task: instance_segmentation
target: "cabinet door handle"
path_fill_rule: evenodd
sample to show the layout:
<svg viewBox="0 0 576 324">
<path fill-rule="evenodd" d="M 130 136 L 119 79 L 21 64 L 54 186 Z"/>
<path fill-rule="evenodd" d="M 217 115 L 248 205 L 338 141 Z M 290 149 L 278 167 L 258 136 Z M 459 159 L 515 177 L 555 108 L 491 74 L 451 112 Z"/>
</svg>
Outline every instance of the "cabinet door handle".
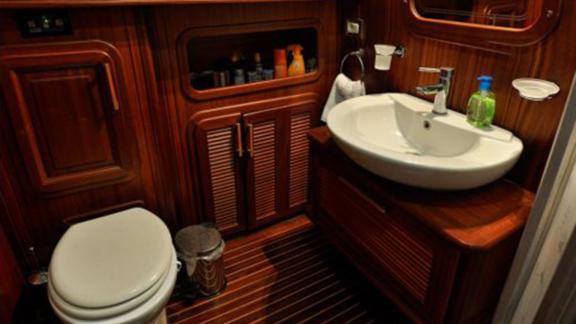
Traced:
<svg viewBox="0 0 576 324">
<path fill-rule="evenodd" d="M 242 158 L 244 153 L 242 139 L 242 128 L 240 123 L 236 123 L 235 125 L 236 131 L 236 150 L 239 158 Z"/>
<path fill-rule="evenodd" d="M 107 81 L 110 93 L 113 109 L 118 112 L 120 108 L 118 98 L 117 91 L 114 80 L 112 72 L 112 69 L 109 63 L 104 63 L 104 67 Z"/>
<path fill-rule="evenodd" d="M 252 124 L 248 124 L 247 127 L 248 132 L 247 149 L 248 154 L 251 159 L 254 155 L 254 128 Z"/>
</svg>

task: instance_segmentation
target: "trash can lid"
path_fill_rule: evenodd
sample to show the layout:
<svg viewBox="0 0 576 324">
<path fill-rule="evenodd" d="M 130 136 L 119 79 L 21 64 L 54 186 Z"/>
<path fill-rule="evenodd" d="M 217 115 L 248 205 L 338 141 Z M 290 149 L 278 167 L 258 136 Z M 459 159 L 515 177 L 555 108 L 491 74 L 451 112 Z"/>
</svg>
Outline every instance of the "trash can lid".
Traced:
<svg viewBox="0 0 576 324">
<path fill-rule="evenodd" d="M 217 229 L 210 225 L 204 224 L 185 227 L 177 233 L 175 237 L 175 243 L 178 250 L 182 253 L 189 256 L 193 256 L 205 254 L 212 252 L 222 244 L 222 239 L 220 234 Z"/>
</svg>

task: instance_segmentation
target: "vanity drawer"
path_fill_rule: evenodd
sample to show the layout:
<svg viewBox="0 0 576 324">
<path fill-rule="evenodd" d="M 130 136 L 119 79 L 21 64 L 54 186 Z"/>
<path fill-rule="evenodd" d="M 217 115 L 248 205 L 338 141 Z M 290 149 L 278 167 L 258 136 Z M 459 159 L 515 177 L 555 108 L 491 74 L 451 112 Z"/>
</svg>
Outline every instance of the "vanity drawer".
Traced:
<svg viewBox="0 0 576 324">
<path fill-rule="evenodd" d="M 332 238 L 337 237 L 336 243 L 370 280 L 392 299 L 409 313 L 417 314 L 416 318 L 429 322 L 442 322 L 448 302 L 457 266 L 459 255 L 457 251 L 422 225 L 412 220 L 400 210 L 383 202 L 374 200 L 357 186 L 345 178 L 320 167 L 320 173 L 317 185 L 318 213 L 315 217 L 320 226 L 329 231 Z"/>
</svg>

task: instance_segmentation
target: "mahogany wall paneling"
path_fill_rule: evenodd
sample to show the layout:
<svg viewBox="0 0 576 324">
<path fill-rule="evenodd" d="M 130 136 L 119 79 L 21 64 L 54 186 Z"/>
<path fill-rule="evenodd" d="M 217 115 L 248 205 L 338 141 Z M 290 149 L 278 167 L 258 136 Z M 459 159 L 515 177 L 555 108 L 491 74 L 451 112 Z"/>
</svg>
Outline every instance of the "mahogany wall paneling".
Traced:
<svg viewBox="0 0 576 324">
<path fill-rule="evenodd" d="M 394 59 L 390 72 L 375 71 L 370 65 L 367 71 L 367 85 L 369 93 L 382 92 L 402 92 L 417 95 L 415 89 L 419 85 L 432 84 L 437 82 L 437 75 L 417 72 L 419 66 L 451 66 L 456 68 L 452 91 L 448 103 L 449 107 L 464 113 L 470 95 L 478 89 L 477 77 L 484 74 L 493 75 L 497 103 L 495 124 L 511 131 L 524 142 L 524 151 L 517 164 L 507 177 L 534 192 L 537 190 L 558 125 L 563 112 L 568 92 L 576 66 L 576 43 L 566 41 L 566 37 L 576 32 L 576 3 L 572 1 L 561 1 L 561 16 L 555 28 L 545 37 L 533 44 L 521 47 L 516 46 L 461 43 L 458 38 L 444 41 L 412 32 L 410 20 L 406 16 L 407 6 L 401 1 L 388 1 L 368 0 L 350 1 L 346 0 L 344 4 L 347 9 L 343 17 L 360 17 L 364 19 L 368 30 L 366 35 L 367 59 L 372 60 L 371 44 L 397 44 L 405 46 L 408 50 L 407 55 L 401 59 Z M 541 102 L 533 102 L 522 99 L 511 85 L 512 80 L 521 77 L 530 77 L 551 80 L 558 84 L 562 90 L 558 95 L 549 100 Z M 427 100 L 433 100 L 433 96 L 423 96 Z M 443 33 L 446 37 L 450 37 L 451 33 Z"/>
<path fill-rule="evenodd" d="M 493 44 L 500 45 L 524 46 L 536 43 L 540 41 L 550 33 L 556 25 L 560 17 L 562 8 L 561 4 L 562 0 L 551 0 L 541 1 L 541 13 L 535 22 L 526 27 L 520 28 L 501 27 L 445 20 L 426 18 L 421 16 L 418 12 L 416 0 L 404 1 L 404 15 L 412 32 L 427 37 L 476 46 Z"/>
<path fill-rule="evenodd" d="M 23 39 L 17 28 L 17 12 L 0 11 L 0 37 L 1 55 L 22 51 L 27 54 L 27 49 L 38 52 L 38 57 L 28 61 L 46 62 L 48 68 L 58 66 L 50 56 L 59 57 L 76 62 L 64 51 L 77 52 L 78 59 L 92 56 L 95 63 L 88 76 L 94 76 L 96 93 L 100 95 L 101 105 L 95 106 L 106 110 L 106 114 L 101 114 L 114 128 L 111 133 L 119 135 L 110 138 L 110 146 L 122 151 L 114 158 L 128 175 L 123 177 L 50 191 L 40 192 L 31 184 L 29 166 L 25 163 L 14 118 L 14 111 L 21 112 L 12 105 L 14 98 L 9 97 L 3 87 L 0 96 L 0 142 L 0 165 L 1 169 L 0 191 L 5 200 L 7 208 L 1 215 L 2 223 L 10 233 L 15 252 L 25 272 L 32 269 L 36 269 L 37 265 L 27 252 L 29 247 L 35 247 L 41 266 L 47 266 L 53 248 L 66 228 L 65 220 L 92 217 L 135 206 L 143 206 L 161 216 L 173 230 L 175 213 L 165 212 L 163 196 L 157 192 L 162 190 L 167 177 L 162 177 L 157 165 L 155 134 L 152 128 L 156 121 L 150 117 L 150 111 L 164 111 L 154 106 L 153 100 L 149 100 L 151 92 L 156 90 L 150 89 L 141 65 L 148 66 L 144 54 L 147 34 L 142 32 L 142 23 L 136 19 L 138 10 L 123 8 L 68 9 L 74 31 L 72 35 L 31 38 Z M 110 62 L 112 78 L 116 84 L 120 110 L 115 112 L 111 104 L 107 77 L 102 78 L 105 62 Z M 57 76 L 70 70 L 72 78 L 85 71 L 80 62 L 78 70 L 64 63 L 63 68 L 47 72 Z M 50 112 L 53 117 L 59 111 L 67 111 L 67 118 L 79 117 L 66 106 L 64 110 L 41 110 L 43 114 Z M 77 105 L 80 112 L 87 112 L 90 105 Z M 70 103 L 70 94 L 66 92 L 61 101 Z M 70 152 L 88 149 L 87 147 L 71 147 Z M 71 143 L 79 142 L 80 138 L 70 138 Z M 81 90 L 76 94 L 94 92 Z M 102 144 L 98 143 L 94 150 L 99 150 Z M 104 55 L 89 53 L 94 52 L 104 52 Z M 3 85 L 7 79 L 2 78 Z"/>
<path fill-rule="evenodd" d="M 0 267 L 0 323 L 12 323 L 12 315 L 16 306 L 24 281 L 18 264 L 9 242 L 1 225 L 0 228 L 0 261 L 2 265 Z"/>
<path fill-rule="evenodd" d="M 3 81 L 2 86 L 14 129 L 18 135 L 21 153 L 29 171 L 32 185 L 38 192 L 53 192 L 73 188 L 106 184 L 115 181 L 129 180 L 131 164 L 131 150 L 133 134 L 129 133 L 124 121 L 125 97 L 124 78 L 119 56 L 115 49 L 105 42 L 60 43 L 15 47 L 5 47 L 0 50 L 0 71 Z"/>
<path fill-rule="evenodd" d="M 243 193 L 242 168 L 242 158 L 243 154 L 242 141 L 242 122 L 240 113 L 231 113 L 220 116 L 209 118 L 200 121 L 195 128 L 196 136 L 197 155 L 201 185 L 200 192 L 204 206 L 205 218 L 215 223 L 219 229 L 225 235 L 244 229 L 245 225 L 245 214 Z"/>
<path fill-rule="evenodd" d="M 212 60 L 229 56 L 235 51 L 244 49 L 228 38 L 244 38 L 252 36 L 256 38 L 258 34 L 269 32 L 276 32 L 267 36 L 267 39 L 261 39 L 259 46 L 265 46 L 256 50 L 265 49 L 271 51 L 276 47 L 297 43 L 297 41 L 288 37 L 284 39 L 278 39 L 285 33 L 308 30 L 312 33 L 306 36 L 312 40 L 316 49 L 308 51 L 316 54 L 320 59 L 322 55 L 318 35 L 320 29 L 318 21 L 305 19 L 292 21 L 272 22 L 223 26 L 192 28 L 186 31 L 179 37 L 178 48 L 181 81 L 183 92 L 192 99 L 199 100 L 213 99 L 299 84 L 312 82 L 318 79 L 324 67 L 324 63 L 318 59 L 318 70 L 301 76 L 297 76 L 232 86 L 202 90 L 195 89 L 191 84 L 190 73 L 190 61 L 195 59 L 205 61 L 211 57 Z M 217 49 L 211 51 L 198 49 L 189 51 L 189 42 L 218 44 Z M 264 56 L 269 56 L 273 53 L 260 53 Z M 304 54 L 308 53 L 304 47 Z"/>
<path fill-rule="evenodd" d="M 249 210 L 248 215 L 250 226 L 257 226 L 278 216 L 281 205 L 280 199 L 285 196 L 286 182 L 282 180 L 282 175 L 286 173 L 286 138 L 284 129 L 286 121 L 285 107 L 268 109 L 244 114 L 243 119 L 246 132 L 245 142 L 247 163 L 246 167 L 246 192 Z"/>
<path fill-rule="evenodd" d="M 192 5 L 205 4 L 227 4 L 231 3 L 231 0 L 4 0 L 0 2 L 0 8 L 14 9 L 47 8 L 55 8 L 88 7 L 98 7 L 141 6 L 145 5 L 149 6 L 154 5 L 183 5 L 187 4 Z M 235 3 L 285 3 L 287 0 L 236 0 Z M 290 0 L 290 2 L 300 3 L 305 2 L 316 1 L 318 0 Z"/>
</svg>

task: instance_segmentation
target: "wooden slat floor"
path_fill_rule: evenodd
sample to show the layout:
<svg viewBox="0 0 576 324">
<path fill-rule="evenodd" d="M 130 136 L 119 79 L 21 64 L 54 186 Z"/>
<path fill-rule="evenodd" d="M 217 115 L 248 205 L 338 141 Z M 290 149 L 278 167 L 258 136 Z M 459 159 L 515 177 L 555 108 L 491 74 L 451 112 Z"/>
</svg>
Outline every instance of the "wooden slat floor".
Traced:
<svg viewBox="0 0 576 324">
<path fill-rule="evenodd" d="M 321 235 L 304 215 L 255 233 L 228 242 L 224 256 L 228 283 L 227 289 L 220 295 L 210 299 L 200 299 L 190 303 L 178 295 L 178 288 L 167 308 L 170 323 L 409 323 L 403 316 L 371 287 L 363 279 Z"/>
</svg>

